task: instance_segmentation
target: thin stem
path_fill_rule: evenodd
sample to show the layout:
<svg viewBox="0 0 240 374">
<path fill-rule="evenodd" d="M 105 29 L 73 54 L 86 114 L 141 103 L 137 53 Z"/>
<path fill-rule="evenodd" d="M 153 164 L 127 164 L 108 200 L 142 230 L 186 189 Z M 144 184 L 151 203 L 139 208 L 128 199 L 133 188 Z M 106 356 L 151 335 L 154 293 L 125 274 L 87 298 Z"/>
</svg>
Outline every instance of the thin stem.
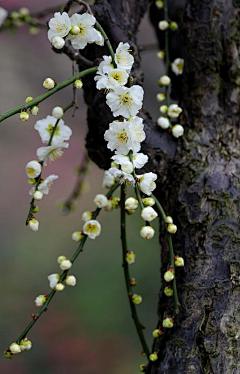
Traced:
<svg viewBox="0 0 240 374">
<path fill-rule="evenodd" d="M 47 310 L 48 306 L 50 303 L 56 292 L 54 289 L 47 295 L 47 300 L 46 302 L 42 307 L 37 314 L 33 315 L 33 319 L 19 337 L 16 341 L 17 344 L 20 344 L 21 340 L 25 338 L 27 334 L 39 318 L 43 312 Z M 76 251 L 72 257 L 70 261 L 74 263 L 78 256 L 83 250 L 84 245 L 87 239 L 87 235 L 84 235 Z M 109 191 L 106 195 L 108 199 L 109 198 L 110 198 L 115 191 L 119 186 L 119 183 L 116 183 Z M 69 270 L 66 270 L 61 274 L 59 282 L 63 282 L 67 275 Z M 98 215 L 101 210 L 100 208 L 97 208 L 94 213 L 93 215 L 93 219 L 95 219 Z"/>
<path fill-rule="evenodd" d="M 53 89 L 49 90 L 31 101 L 30 103 L 21 105 L 7 112 L 0 115 L 0 122 L 20 112 L 24 109 L 27 109 L 33 106 L 38 104 L 57 92 L 68 86 L 73 83 L 76 79 L 79 79 L 84 77 L 90 74 L 92 74 L 96 73 L 98 68 L 96 67 L 92 67 L 92 68 L 84 70 L 56 85 Z"/>
<path fill-rule="evenodd" d="M 166 75 L 168 75 L 169 71 L 169 31 L 167 28 L 165 31 L 165 48 L 166 66 Z M 168 0 L 164 0 L 164 18 L 168 23 Z M 170 85 L 166 86 L 166 103 L 168 107 L 170 104 Z"/>
<path fill-rule="evenodd" d="M 140 205 L 141 210 L 145 209 L 144 208 L 144 207 L 141 196 L 139 187 L 136 174 L 135 171 L 135 169 L 133 169 L 133 173 L 132 174 L 135 180 L 135 192 Z M 128 155 L 130 160 L 132 163 L 133 165 L 132 151 L 130 151 Z"/>
<path fill-rule="evenodd" d="M 126 228 L 126 219 L 125 206 L 126 188 L 125 184 L 122 184 L 121 187 L 121 200 L 120 198 L 121 204 L 121 235 L 122 247 L 123 263 L 124 273 L 126 285 L 128 296 L 129 301 L 132 314 L 132 318 L 133 318 L 136 329 L 144 351 L 148 358 L 149 359 L 150 352 L 143 333 L 143 327 L 140 322 L 137 313 L 136 307 L 134 303 L 132 301 L 132 294 L 133 296 L 132 288 L 130 282 L 129 268 L 128 264 L 126 260 L 127 249 Z"/>
<path fill-rule="evenodd" d="M 32 215 L 34 206 L 35 199 L 33 197 L 30 203 L 30 207 L 28 215 L 26 220 L 26 224 L 27 226 Z M 42 161 L 40 162 L 41 166 L 42 166 L 40 175 L 37 177 L 35 187 L 34 185 L 35 189 L 34 193 L 36 191 L 41 181 L 42 173 L 43 171 L 44 161 Z M 60 119 L 58 119 L 52 130 L 50 138 L 48 143 L 47 146 L 51 146 L 53 137 L 57 128 Z M 72 102 L 64 108 L 63 109 L 64 113 L 75 104 Z"/>
<path fill-rule="evenodd" d="M 99 22 L 96 21 L 95 26 L 96 24 L 97 29 L 99 30 L 103 37 L 110 54 L 112 58 L 112 62 L 115 69 L 117 66 L 115 60 L 115 55 L 111 44 L 107 35 L 102 27 L 99 23 Z"/>
<path fill-rule="evenodd" d="M 162 206 L 158 200 L 153 194 L 152 196 L 155 201 L 157 209 L 161 216 L 163 220 L 165 227 L 167 235 L 167 239 L 169 247 L 169 265 L 174 271 L 174 273 L 175 275 L 174 252 L 171 234 L 167 231 L 167 226 L 166 215 Z M 176 282 L 176 278 L 174 275 L 173 284 L 173 288 L 174 306 L 175 314 L 179 314 L 179 310 L 180 304 L 178 299 L 178 295 Z"/>
</svg>

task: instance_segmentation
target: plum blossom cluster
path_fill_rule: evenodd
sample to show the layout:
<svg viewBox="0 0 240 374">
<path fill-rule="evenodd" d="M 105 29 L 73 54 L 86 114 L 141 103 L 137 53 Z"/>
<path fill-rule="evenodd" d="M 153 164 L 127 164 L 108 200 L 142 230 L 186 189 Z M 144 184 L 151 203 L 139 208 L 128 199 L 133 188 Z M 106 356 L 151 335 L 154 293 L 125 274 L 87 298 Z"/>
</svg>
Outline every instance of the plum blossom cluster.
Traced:
<svg viewBox="0 0 240 374">
<path fill-rule="evenodd" d="M 178 120 L 178 118 L 182 111 L 182 109 L 176 104 L 170 104 L 169 91 L 170 89 L 171 79 L 168 74 L 169 68 L 169 49 L 166 45 L 166 51 L 159 51 L 157 54 L 157 58 L 161 60 L 166 59 L 166 71 L 165 75 L 161 76 L 158 81 L 159 87 L 165 88 L 165 93 L 161 92 L 157 94 L 156 98 L 158 102 L 164 102 L 166 99 L 166 104 L 160 106 L 159 110 L 161 115 L 157 120 L 158 126 L 165 130 L 168 129 L 176 139 L 184 134 L 184 127 L 178 123 L 173 122 Z M 170 22 L 167 18 L 160 21 L 158 25 L 159 29 L 168 34 L 168 29 L 174 31 L 178 29 L 178 26 L 176 22 Z M 184 64 L 184 60 L 180 58 L 176 58 L 170 65 L 173 73 L 178 76 L 183 73 Z M 158 8 L 164 8 L 164 1 L 156 1 L 155 3 Z M 165 38 L 166 43 L 168 43 L 168 38 Z"/>
<path fill-rule="evenodd" d="M 30 190 L 29 193 L 32 198 L 30 216 L 27 223 L 30 229 L 35 232 L 38 231 L 39 226 L 39 222 L 33 215 L 38 212 L 39 208 L 34 202 L 42 200 L 44 195 L 48 195 L 54 180 L 58 179 L 58 175 L 52 174 L 43 179 L 42 176 L 42 170 L 44 165 L 47 165 L 47 161 L 52 162 L 60 158 L 63 154 L 63 149 L 69 148 L 69 143 L 67 143 L 72 134 L 72 130 L 64 122 L 62 118 L 64 111 L 61 107 L 55 107 L 52 112 L 51 116 L 49 115 L 45 118 L 36 122 L 34 127 L 38 132 L 42 141 L 45 145 L 42 147 L 38 148 L 36 154 L 39 160 L 32 160 L 28 162 L 25 169 L 28 177 L 28 183 L 33 186 Z"/>
<path fill-rule="evenodd" d="M 30 350 L 32 347 L 32 342 L 26 337 L 20 341 L 20 344 L 16 343 L 18 342 L 13 342 L 9 347 L 8 349 L 4 351 L 4 356 L 11 359 L 13 356 L 14 355 L 21 353 L 21 352 Z"/>
<path fill-rule="evenodd" d="M 53 18 L 50 19 L 49 24 L 48 38 L 54 48 L 58 49 L 62 49 L 67 41 L 71 42 L 72 47 L 77 50 L 85 48 L 87 44 L 96 43 L 97 45 L 104 46 L 104 39 L 101 33 L 94 27 L 96 23 L 96 18 L 92 15 L 87 13 L 81 14 L 74 13 L 70 18 L 67 12 L 62 13 L 58 12 L 55 13 Z"/>
</svg>

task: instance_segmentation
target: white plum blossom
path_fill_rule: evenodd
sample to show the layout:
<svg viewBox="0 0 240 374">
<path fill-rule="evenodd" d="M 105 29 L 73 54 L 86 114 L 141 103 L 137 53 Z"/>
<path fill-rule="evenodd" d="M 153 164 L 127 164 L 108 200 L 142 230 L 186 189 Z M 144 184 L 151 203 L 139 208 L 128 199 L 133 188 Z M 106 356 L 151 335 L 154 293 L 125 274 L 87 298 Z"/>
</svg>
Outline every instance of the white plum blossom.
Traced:
<svg viewBox="0 0 240 374">
<path fill-rule="evenodd" d="M 178 114 L 181 114 L 182 110 L 177 104 L 171 104 L 168 109 L 168 116 L 172 118 L 176 118 L 180 115 Z"/>
<path fill-rule="evenodd" d="M 76 284 L 76 277 L 72 275 L 70 275 L 66 277 L 66 284 L 69 286 L 75 286 Z"/>
<path fill-rule="evenodd" d="M 134 62 L 134 58 L 133 57 L 129 52 L 130 45 L 127 43 L 120 42 L 116 50 L 115 57 L 115 63 L 116 63 L 118 68 L 121 69 L 128 71 L 126 72 L 129 73 L 130 73 L 130 71 Z"/>
<path fill-rule="evenodd" d="M 155 233 L 155 230 L 150 226 L 143 226 L 140 231 L 140 234 L 142 238 L 147 239 L 152 239 Z"/>
<path fill-rule="evenodd" d="M 104 39 L 101 33 L 97 30 L 96 29 L 97 33 L 97 36 L 95 40 L 95 43 L 100 46 L 103 46 L 104 44 Z"/>
<path fill-rule="evenodd" d="M 104 173 L 103 181 L 102 184 L 102 188 L 111 188 L 115 183 L 115 179 L 113 175 L 109 173 L 110 172 L 106 170 Z"/>
<path fill-rule="evenodd" d="M 121 165 L 121 170 L 126 173 L 131 174 L 133 172 L 134 168 L 133 163 L 128 160 L 127 162 Z"/>
<path fill-rule="evenodd" d="M 8 15 L 8 14 L 7 10 L 1 7 L 0 8 L 0 27 L 1 27 Z"/>
<path fill-rule="evenodd" d="M 144 93 L 142 87 L 138 85 L 134 85 L 129 88 L 127 87 L 117 87 L 113 92 L 109 92 L 106 97 L 106 101 L 112 112 L 114 117 L 121 115 L 126 118 L 129 118 L 130 116 L 134 116 L 138 113 L 142 106 L 143 96 Z"/>
<path fill-rule="evenodd" d="M 184 129 L 181 125 L 177 124 L 178 125 L 173 126 L 172 131 L 172 135 L 176 138 L 177 138 L 183 135 L 184 133 Z"/>
<path fill-rule="evenodd" d="M 102 194 L 97 194 L 94 199 L 95 200 L 93 200 L 95 204 L 96 204 L 98 208 L 102 208 L 107 207 L 108 203 L 108 200 L 106 196 Z"/>
<path fill-rule="evenodd" d="M 91 239 L 95 239 L 96 237 L 100 235 L 101 231 L 101 227 L 100 223 L 96 220 L 92 220 L 85 222 L 85 224 L 83 226 L 83 230 L 84 234 L 89 235 L 87 236 Z"/>
<path fill-rule="evenodd" d="M 53 183 L 53 181 L 59 178 L 57 175 L 53 174 L 51 175 L 50 175 L 42 181 L 38 187 L 38 190 L 42 192 L 42 193 L 47 195 L 48 194 L 49 194 L 50 189 Z"/>
<path fill-rule="evenodd" d="M 141 215 L 142 219 L 148 222 L 149 222 L 155 219 L 158 215 L 156 211 L 151 207 L 146 207 L 142 210 Z"/>
<path fill-rule="evenodd" d="M 56 36 L 52 38 L 51 42 L 54 48 L 58 49 L 62 49 L 65 44 L 65 40 L 60 36 Z"/>
<path fill-rule="evenodd" d="M 29 178 L 35 178 L 39 176 L 41 172 L 42 168 L 41 164 L 37 161 L 33 160 L 33 161 L 28 162 L 25 168 L 26 169 L 26 173 Z"/>
<path fill-rule="evenodd" d="M 130 197 L 126 199 L 125 202 L 125 209 L 128 210 L 135 210 L 137 209 L 139 204 L 137 199 L 133 198 L 134 197 Z"/>
<path fill-rule="evenodd" d="M 142 192 L 147 195 L 150 196 L 152 192 L 156 187 L 156 185 L 155 180 L 157 179 L 157 175 L 154 173 L 150 172 L 142 175 L 138 175 L 136 176 L 140 179 L 139 183 L 139 187 Z"/>
<path fill-rule="evenodd" d="M 63 11 L 62 15 L 60 12 L 56 12 L 54 15 L 54 17 L 50 19 L 49 24 L 48 38 L 50 42 L 51 42 L 53 38 L 57 36 L 64 37 L 68 34 L 71 28 L 71 24 L 70 19 L 67 13 Z"/>
<path fill-rule="evenodd" d="M 21 353 L 21 349 L 19 344 L 18 346 L 18 344 L 14 342 L 15 343 L 12 343 L 9 347 L 10 350 L 12 354 L 16 354 Z"/>
<path fill-rule="evenodd" d="M 53 274 L 52 274 L 48 276 L 49 284 L 50 288 L 54 289 L 56 285 L 60 279 L 60 275 L 55 273 Z"/>
<path fill-rule="evenodd" d="M 93 27 L 96 21 L 95 17 L 87 13 L 83 13 L 85 14 L 73 14 L 70 19 L 71 25 L 71 27 L 76 26 L 78 26 L 80 30 L 79 34 L 73 36 L 70 32 L 66 38 L 69 39 L 74 49 L 83 49 L 86 47 L 87 43 L 101 42 L 99 36 L 98 31 Z"/>
<path fill-rule="evenodd" d="M 125 70 L 117 69 L 112 69 L 107 75 L 99 72 L 94 78 L 95 81 L 97 81 L 96 87 L 100 90 L 101 89 L 110 89 L 114 90 L 117 87 L 123 86 L 127 83 L 128 79 L 128 75 Z"/>
<path fill-rule="evenodd" d="M 34 126 L 34 128 L 38 131 L 40 136 L 43 143 L 48 143 L 50 139 L 53 129 L 57 121 L 57 119 L 52 116 L 48 115 L 47 117 L 41 120 L 38 120 Z M 53 142 L 57 140 L 60 141 L 68 141 L 70 138 L 72 134 L 72 130 L 66 125 L 62 119 L 58 120 L 58 124 L 53 137 Z"/>
<path fill-rule="evenodd" d="M 183 72 L 184 64 L 184 60 L 180 58 L 178 58 L 174 60 L 171 66 L 172 71 L 177 75 L 181 75 Z"/>
<path fill-rule="evenodd" d="M 46 300 L 46 296 L 44 295 L 40 295 L 36 297 L 35 302 L 36 306 L 39 307 L 43 306 L 45 304 Z"/>
<path fill-rule="evenodd" d="M 168 118 L 164 117 L 159 117 L 157 121 L 157 124 L 163 129 L 165 129 L 169 128 L 170 124 L 170 122 Z"/>
<path fill-rule="evenodd" d="M 148 160 L 148 156 L 143 154 L 144 153 L 136 153 L 132 155 L 133 162 L 133 166 L 136 168 L 141 168 L 146 164 Z M 117 154 L 111 157 L 114 161 L 117 164 L 122 165 L 126 164 L 126 163 L 129 159 L 128 155 L 125 155 Z"/>
<path fill-rule="evenodd" d="M 104 55 L 103 57 L 103 61 L 99 64 L 98 69 L 98 75 L 99 73 L 102 74 L 108 74 L 110 71 L 114 69 L 112 62 L 112 58 L 109 56 Z"/>
<path fill-rule="evenodd" d="M 69 144 L 65 142 L 59 141 L 58 142 L 54 142 L 54 144 L 50 146 L 45 147 L 41 147 L 37 149 L 37 154 L 38 158 L 42 161 L 44 161 L 44 165 L 46 165 L 47 161 L 48 158 L 50 162 L 52 162 L 60 158 L 63 154 L 62 148 L 68 148 Z"/>
<path fill-rule="evenodd" d="M 109 126 L 109 130 L 105 131 L 104 138 L 108 142 L 107 147 L 113 151 L 116 150 L 116 153 L 127 154 L 131 150 L 136 154 L 140 149 L 140 144 L 145 138 L 145 133 L 143 130 L 144 125 L 142 124 L 143 120 L 139 117 L 133 117 L 128 121 L 124 120 L 123 122 L 117 121 L 113 121 Z"/>
<path fill-rule="evenodd" d="M 26 338 L 24 339 L 20 342 L 20 345 L 21 351 L 27 351 L 31 349 L 32 347 L 32 342 Z"/>
<path fill-rule="evenodd" d="M 87 221 L 91 220 L 92 216 L 92 213 L 90 211 L 87 211 L 83 212 L 83 213 L 81 218 L 83 222 L 87 222 Z"/>
<path fill-rule="evenodd" d="M 110 174 L 114 176 L 117 179 L 119 179 L 119 181 L 122 185 L 124 182 L 128 182 L 129 185 L 133 186 L 135 185 L 135 181 L 132 175 L 125 172 L 115 167 L 113 167 L 108 170 Z"/>
<path fill-rule="evenodd" d="M 35 232 L 37 232 L 39 228 L 39 221 L 34 218 L 33 218 L 29 220 L 28 225 L 31 230 Z"/>
</svg>

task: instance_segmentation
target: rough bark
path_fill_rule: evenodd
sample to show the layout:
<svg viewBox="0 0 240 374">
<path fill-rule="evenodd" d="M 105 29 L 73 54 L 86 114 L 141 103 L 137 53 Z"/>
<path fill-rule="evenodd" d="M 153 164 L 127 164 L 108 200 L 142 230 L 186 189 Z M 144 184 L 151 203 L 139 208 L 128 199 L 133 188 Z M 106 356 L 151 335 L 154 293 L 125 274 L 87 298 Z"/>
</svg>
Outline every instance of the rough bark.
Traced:
<svg viewBox="0 0 240 374">
<path fill-rule="evenodd" d="M 142 147 L 143 151 L 149 155 L 147 169 L 155 172 L 159 175 L 157 193 L 167 212 L 172 215 L 178 226 L 178 231 L 174 238 L 175 252 L 185 258 L 186 266 L 176 274 L 182 308 L 181 314 L 162 348 L 159 360 L 148 367 L 147 372 L 153 374 L 240 374 L 239 350 L 240 320 L 239 295 L 240 278 L 239 255 L 240 230 L 239 223 L 240 181 L 239 141 L 240 63 L 239 59 L 240 37 L 239 15 L 240 9 L 240 0 L 181 0 L 169 2 L 170 17 L 179 23 L 179 31 L 171 39 L 171 54 L 173 58 L 182 56 L 185 61 L 184 76 L 173 81 L 174 96 L 179 98 L 184 111 L 181 120 L 185 127 L 185 136 L 177 141 L 169 134 L 158 128 L 152 121 L 146 110 L 141 113 L 145 120 L 145 127 L 147 138 Z M 141 84 L 142 76 L 136 40 L 136 32 L 142 16 L 147 9 L 149 0 L 102 0 L 93 7 L 95 13 L 108 34 L 114 47 L 121 41 L 130 41 L 136 62 L 134 68 L 134 81 Z M 89 132 L 87 138 L 87 147 L 90 157 L 102 168 L 108 168 L 110 155 L 102 136 L 113 118 L 109 109 L 106 105 L 104 94 L 96 91 L 94 82 L 89 78 L 85 84 L 85 99 L 89 106 L 88 115 Z M 98 47 L 87 48 L 85 57 L 92 60 L 103 53 Z M 166 268 L 168 263 L 168 252 L 166 246 L 162 253 L 163 272 Z M 166 302 L 160 290 L 159 315 L 162 315 Z M 161 11 L 157 12 L 155 8 L 152 12 L 153 25 L 161 19 Z"/>
</svg>

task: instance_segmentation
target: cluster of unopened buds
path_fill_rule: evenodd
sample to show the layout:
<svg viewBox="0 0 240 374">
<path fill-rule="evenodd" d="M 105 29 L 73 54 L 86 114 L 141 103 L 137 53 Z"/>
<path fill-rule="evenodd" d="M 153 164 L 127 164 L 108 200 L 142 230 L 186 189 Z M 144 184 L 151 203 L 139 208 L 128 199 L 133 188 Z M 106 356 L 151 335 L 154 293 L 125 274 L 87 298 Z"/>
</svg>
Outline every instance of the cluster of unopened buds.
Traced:
<svg viewBox="0 0 240 374">
<path fill-rule="evenodd" d="M 13 356 L 14 355 L 21 353 L 21 352 L 30 350 L 32 347 L 32 342 L 27 338 L 25 338 L 21 340 L 20 344 L 18 344 L 15 342 L 10 345 L 8 349 L 4 351 L 4 356 L 7 358 L 11 359 Z"/>
<path fill-rule="evenodd" d="M 39 31 L 39 26 L 38 28 L 37 22 L 35 22 L 30 15 L 30 12 L 28 8 L 24 7 L 21 8 L 17 11 L 13 11 L 9 13 L 6 9 L 0 7 L 0 27 L 3 27 L 11 30 L 22 26 L 25 24 L 29 24 L 29 28 L 28 30 L 31 35 L 37 35 Z"/>
</svg>

